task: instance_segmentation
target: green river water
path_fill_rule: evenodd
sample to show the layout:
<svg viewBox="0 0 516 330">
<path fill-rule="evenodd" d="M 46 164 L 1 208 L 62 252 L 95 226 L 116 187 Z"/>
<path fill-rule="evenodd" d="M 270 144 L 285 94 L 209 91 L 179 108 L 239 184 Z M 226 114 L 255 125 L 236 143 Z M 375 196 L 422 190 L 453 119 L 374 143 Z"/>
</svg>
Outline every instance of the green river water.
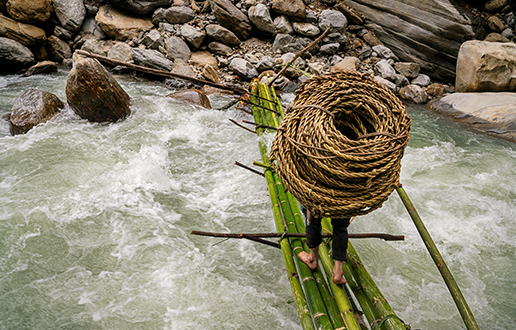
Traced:
<svg viewBox="0 0 516 330">
<path fill-rule="evenodd" d="M 116 76 L 132 99 L 132 115 L 122 122 L 108 125 L 93 124 L 79 118 L 68 108 L 56 118 L 31 130 L 28 134 L 12 137 L 7 122 L 0 122 L 0 329 L 301 329 L 280 252 L 273 248 L 242 240 L 226 241 L 189 235 L 192 230 L 220 232 L 269 232 L 275 230 L 265 179 L 233 165 L 234 161 L 250 164 L 260 158 L 256 136 L 231 124 L 228 119 L 249 119 L 247 114 L 235 110 L 221 111 L 204 109 L 163 97 L 170 92 L 161 83 Z M 516 148 L 514 144 L 476 133 L 418 107 L 408 106 L 412 124 L 410 141 L 402 162 L 401 180 L 464 294 L 481 329 L 516 329 Z M 349 232 L 383 232 L 407 236 L 404 242 L 387 242 L 369 239 L 353 242 L 365 265 L 398 315 L 416 330 L 466 329 L 447 289 L 398 196 L 394 193 L 380 210 L 354 220 Z M 26 77 L 0 75 L 0 116 L 9 112 L 17 95 L 31 87 L 52 92 L 65 101 L 66 71 L 50 75 Z M 226 104 L 231 98 L 211 98 L 214 108 Z M 293 96 L 288 94 L 283 103 L 288 103 Z"/>
</svg>

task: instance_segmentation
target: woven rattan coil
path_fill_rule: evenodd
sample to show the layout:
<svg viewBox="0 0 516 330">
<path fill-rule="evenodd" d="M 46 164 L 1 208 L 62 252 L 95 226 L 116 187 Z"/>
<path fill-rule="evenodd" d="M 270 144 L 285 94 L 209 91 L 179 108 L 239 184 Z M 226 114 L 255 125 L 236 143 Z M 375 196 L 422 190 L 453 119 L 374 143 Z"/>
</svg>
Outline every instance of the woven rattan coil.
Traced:
<svg viewBox="0 0 516 330">
<path fill-rule="evenodd" d="M 353 72 L 339 72 L 326 74 L 312 78 L 301 85 L 296 92 L 295 100 L 282 121 L 272 144 L 270 158 L 272 166 L 288 189 L 303 205 L 317 216 L 327 214 L 334 218 L 344 218 L 366 214 L 380 207 L 398 185 L 402 158 L 408 140 L 411 121 L 403 104 L 392 92 L 366 75 Z"/>
</svg>

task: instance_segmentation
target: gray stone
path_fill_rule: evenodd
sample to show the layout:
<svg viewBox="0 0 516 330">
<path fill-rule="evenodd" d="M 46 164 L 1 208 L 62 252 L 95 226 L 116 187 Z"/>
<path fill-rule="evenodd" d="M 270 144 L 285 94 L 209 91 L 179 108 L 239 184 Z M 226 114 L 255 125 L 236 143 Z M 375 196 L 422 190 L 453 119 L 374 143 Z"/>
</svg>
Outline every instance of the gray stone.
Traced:
<svg viewBox="0 0 516 330">
<path fill-rule="evenodd" d="M 298 22 L 294 22 L 292 25 L 295 32 L 301 35 L 309 37 L 314 37 L 319 35 L 320 31 L 318 27 L 310 23 Z"/>
<path fill-rule="evenodd" d="M 81 50 L 83 50 L 90 53 L 97 54 L 103 56 L 107 56 L 108 53 L 114 44 L 115 43 L 111 40 L 104 40 L 96 39 L 92 38 L 85 41 L 81 47 Z"/>
<path fill-rule="evenodd" d="M 373 79 L 379 83 L 385 86 L 390 90 L 395 93 L 397 89 L 396 84 L 395 84 L 392 82 L 379 76 L 374 76 Z"/>
<path fill-rule="evenodd" d="M 186 41 L 187 41 L 196 48 L 199 48 L 203 41 L 206 36 L 206 33 L 204 32 L 199 31 L 190 25 L 183 25 L 180 30 L 181 34 Z"/>
<path fill-rule="evenodd" d="M 75 34 L 71 31 L 67 30 L 61 26 L 57 25 L 56 25 L 54 29 L 54 35 L 63 40 L 71 40 L 74 35 Z"/>
<path fill-rule="evenodd" d="M 428 86 L 431 82 L 430 77 L 424 74 L 420 74 L 413 80 L 412 80 L 411 84 L 416 85 L 420 85 L 418 86 L 424 87 Z"/>
<path fill-rule="evenodd" d="M 81 33 L 86 34 L 91 34 L 96 37 L 100 39 L 104 39 L 106 35 L 93 17 L 86 17 L 83 22 L 83 24 L 81 27 Z"/>
<path fill-rule="evenodd" d="M 157 9 L 161 7 L 168 7 L 172 4 L 174 0 L 151 0 L 153 1 L 145 0 L 109 0 L 110 3 L 112 3 L 118 7 L 123 9 L 128 10 L 136 14 L 145 16 L 153 12 Z"/>
<path fill-rule="evenodd" d="M 107 57 L 116 60 L 124 62 L 131 62 L 133 61 L 132 56 L 132 46 L 131 48 L 128 44 L 121 42 L 116 42 L 110 49 L 107 54 Z"/>
<path fill-rule="evenodd" d="M 47 45 L 48 47 L 50 58 L 54 60 L 59 63 L 63 62 L 64 59 L 72 58 L 72 54 L 70 46 L 64 41 L 55 36 L 48 37 Z"/>
<path fill-rule="evenodd" d="M 293 42 L 295 38 L 288 34 L 277 34 L 274 40 L 272 47 L 273 51 L 277 51 L 282 49 L 287 45 Z"/>
<path fill-rule="evenodd" d="M 207 35 L 215 40 L 223 43 L 229 46 L 238 46 L 241 42 L 239 38 L 232 32 L 228 29 L 220 25 L 214 24 L 208 24 L 205 28 Z"/>
<path fill-rule="evenodd" d="M 275 63 L 274 59 L 270 56 L 264 56 L 264 57 L 260 59 L 256 66 L 256 69 L 260 72 L 262 72 L 268 70 L 272 70 L 274 67 Z"/>
<path fill-rule="evenodd" d="M 372 53 L 372 48 L 367 45 L 360 46 L 357 50 L 358 55 L 360 59 L 364 59 L 370 57 Z"/>
<path fill-rule="evenodd" d="M 279 15 L 281 16 L 277 16 L 274 20 L 274 25 L 276 29 L 277 33 L 286 34 L 291 34 L 293 33 L 293 29 L 291 24 L 287 17 L 283 15 Z"/>
<path fill-rule="evenodd" d="M 423 72 L 438 80 L 447 81 L 454 79 L 458 50 L 464 41 L 475 38 L 472 15 L 467 9 L 457 5 L 451 0 L 441 0 L 411 1 L 409 6 L 405 0 L 344 0 L 345 3 L 351 6 L 366 17 L 365 26 L 371 31 L 404 62 L 413 62 L 419 64 Z"/>
<path fill-rule="evenodd" d="M 505 23 L 510 27 L 514 27 L 516 24 L 516 17 L 512 12 L 508 14 L 504 17 L 504 19 Z"/>
<path fill-rule="evenodd" d="M 346 29 L 348 23 L 346 17 L 340 11 L 336 10 L 323 10 L 320 15 L 319 20 L 319 27 L 321 31 L 325 31 L 331 24 L 332 26 L 330 33 L 344 33 Z"/>
<path fill-rule="evenodd" d="M 426 103 L 428 99 L 428 95 L 425 90 L 421 87 L 420 86 L 411 84 L 404 87 L 399 91 L 399 94 L 402 99 L 408 100 L 418 104 Z"/>
<path fill-rule="evenodd" d="M 391 59 L 395 61 L 399 61 L 398 57 L 392 52 L 392 50 L 387 47 L 383 45 L 377 45 L 372 47 L 373 51 L 377 52 L 379 54 L 384 58 L 387 59 Z"/>
<path fill-rule="evenodd" d="M 232 59 L 229 65 L 229 69 L 233 71 L 236 75 L 245 80 L 249 80 L 259 75 L 257 70 L 256 69 L 252 64 L 245 60 L 241 58 L 236 58 Z"/>
<path fill-rule="evenodd" d="M 407 62 L 399 62 L 394 64 L 394 67 L 397 72 L 409 79 L 413 79 L 417 77 L 419 75 L 420 69 L 419 65 L 415 63 Z"/>
<path fill-rule="evenodd" d="M 503 30 L 501 34 L 504 37 L 508 39 L 513 39 L 514 37 L 514 32 L 512 28 L 507 28 Z"/>
<path fill-rule="evenodd" d="M 320 51 L 322 54 L 327 55 L 333 55 L 337 52 L 340 47 L 340 44 L 338 43 L 331 43 L 329 44 L 325 44 L 321 46 Z"/>
<path fill-rule="evenodd" d="M 171 24 L 183 24 L 188 22 L 192 20 L 195 16 L 195 14 L 193 10 L 187 7 L 183 6 L 174 6 L 167 9 L 166 10 L 164 14 L 166 20 Z"/>
<path fill-rule="evenodd" d="M 240 40 L 246 40 L 250 38 L 252 30 L 251 23 L 247 16 L 243 13 L 228 0 L 210 0 L 211 9 L 217 20 L 220 25 L 228 29 L 234 33 Z"/>
<path fill-rule="evenodd" d="M 269 33 L 274 34 L 276 33 L 276 29 L 268 9 L 264 4 L 258 4 L 249 8 L 248 16 L 251 22 L 260 30 Z"/>
<path fill-rule="evenodd" d="M 165 13 L 166 13 L 166 9 L 164 8 L 159 8 L 155 10 L 152 16 L 151 20 L 154 25 L 158 25 L 162 22 L 166 20 Z"/>
<path fill-rule="evenodd" d="M 135 64 L 151 68 L 160 70 L 171 71 L 174 63 L 163 55 L 163 54 L 158 51 L 149 49 L 132 48 L 132 58 Z"/>
<path fill-rule="evenodd" d="M 378 71 L 380 76 L 385 79 L 392 80 L 394 79 L 396 73 L 393 67 L 389 64 L 387 60 L 379 60 L 374 66 L 374 68 Z"/>
<path fill-rule="evenodd" d="M 173 59 L 180 58 L 185 61 L 190 60 L 191 52 L 187 44 L 180 37 L 173 36 L 166 39 L 165 44 L 166 49 L 168 57 Z"/>
<path fill-rule="evenodd" d="M 23 134 L 27 132 L 32 128 L 40 123 L 44 123 L 53 118 L 60 110 L 64 108 L 64 103 L 55 95 L 51 93 L 34 89 L 29 89 L 18 96 L 15 100 L 10 114 L 11 132 L 12 135 Z"/>
<path fill-rule="evenodd" d="M 52 0 L 54 11 L 59 20 L 64 28 L 71 31 L 77 31 L 81 28 L 86 14 L 86 10 L 84 5 L 83 0 Z"/>
<path fill-rule="evenodd" d="M 408 79 L 404 76 L 400 74 L 395 74 L 393 80 L 396 86 L 398 87 L 402 87 L 408 85 L 409 85 L 409 83 Z"/>
<path fill-rule="evenodd" d="M 154 49 L 158 49 L 159 47 L 164 45 L 164 41 L 161 35 L 158 30 L 154 29 L 145 35 L 145 36 L 142 40 L 142 44 L 144 44 L 147 48 Z"/>
<path fill-rule="evenodd" d="M 516 93 L 509 93 L 499 92 L 495 93 L 487 92 L 479 93 L 469 92 L 467 93 L 454 93 L 437 100 L 430 102 L 429 106 L 432 110 L 440 112 L 454 117 L 461 122 L 474 128 L 489 134 L 516 142 Z"/>
<path fill-rule="evenodd" d="M 233 51 L 232 48 L 226 45 L 215 41 L 208 44 L 208 49 L 214 54 L 224 56 L 229 56 L 232 52 Z"/>
</svg>

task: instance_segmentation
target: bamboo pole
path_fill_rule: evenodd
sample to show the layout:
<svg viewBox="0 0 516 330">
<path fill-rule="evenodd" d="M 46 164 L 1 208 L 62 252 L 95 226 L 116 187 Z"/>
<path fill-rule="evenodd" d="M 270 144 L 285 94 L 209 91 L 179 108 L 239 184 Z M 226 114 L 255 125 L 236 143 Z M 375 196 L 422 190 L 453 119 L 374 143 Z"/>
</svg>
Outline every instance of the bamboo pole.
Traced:
<svg viewBox="0 0 516 330">
<path fill-rule="evenodd" d="M 401 185 L 397 188 L 397 192 L 403 202 L 417 229 L 426 247 L 443 278 L 466 326 L 468 330 L 474 330 L 479 329 L 478 325 L 465 299 L 452 274 L 447 266 L 438 249 L 413 205 L 403 187 Z"/>
<path fill-rule="evenodd" d="M 229 86 L 221 84 L 214 83 L 210 81 L 195 78 L 183 75 L 165 71 L 150 68 L 121 61 L 116 60 L 103 56 L 96 54 L 90 53 L 83 50 L 77 50 L 76 53 L 80 55 L 96 59 L 102 62 L 108 63 L 108 64 L 124 66 L 134 70 L 154 75 L 172 78 L 177 78 L 201 84 L 212 86 L 218 88 L 232 91 L 236 93 L 242 94 L 246 94 L 247 90 L 239 87 Z"/>
<path fill-rule="evenodd" d="M 349 287 L 351 290 L 350 295 L 353 294 L 357 300 L 369 323 L 369 324 L 373 324 L 379 319 L 379 315 L 374 307 L 373 303 L 367 296 L 364 290 L 364 288 L 359 285 L 356 280 L 357 276 L 349 262 L 343 263 L 343 272 Z M 322 228 L 328 231 L 332 232 L 332 226 L 329 218 L 322 218 Z M 348 247 L 349 247 L 351 243 L 348 243 Z M 331 246 L 331 242 L 329 245 Z"/>
<path fill-rule="evenodd" d="M 297 262 L 298 271 L 302 281 L 308 303 L 312 310 L 312 317 L 315 324 L 318 329 L 333 329 L 333 328 L 316 280 L 312 275 L 310 268 L 306 264 Z M 287 227 L 289 232 L 296 232 L 292 222 L 288 221 L 289 211 L 287 213 L 288 207 L 288 203 L 286 199 L 285 193 L 281 182 L 275 173 L 269 170 L 272 174 L 276 191 Z M 275 122 L 271 112 L 263 110 L 254 106 L 253 111 L 262 112 L 262 124 L 270 126 L 277 125 L 277 118 Z M 268 98 L 268 95 L 263 95 L 263 90 L 261 84 L 257 84 L 257 93 L 261 96 L 260 103 L 266 106 L 270 103 L 262 98 Z M 294 238 L 289 241 L 295 254 L 297 249 L 302 248 L 302 244 L 299 238 Z M 268 156 L 261 154 L 265 164 L 268 164 Z M 277 185 L 279 181 L 280 186 Z"/>
<path fill-rule="evenodd" d="M 315 330 L 314 324 L 311 315 L 306 296 L 304 292 L 298 276 L 292 250 L 288 240 L 284 239 L 280 241 L 280 245 L 286 269 L 289 274 L 288 278 L 293 296 L 301 323 L 302 328 L 305 330 Z M 273 211 L 275 225 L 279 233 L 285 232 L 285 226 L 283 223 L 279 202 L 274 186 L 274 182 L 272 173 L 269 169 L 265 169 L 264 173 L 267 183 Z M 259 146 L 264 164 L 268 165 L 267 147 L 263 141 L 259 141 Z M 260 122 L 260 116 L 259 111 L 255 110 L 253 114 L 256 122 Z M 252 94 L 257 93 L 257 88 L 256 84 L 251 84 Z M 257 128 L 257 134 L 259 135 L 263 134 L 263 128 Z"/>
<path fill-rule="evenodd" d="M 305 53 L 309 50 L 320 41 L 329 34 L 329 30 L 330 31 L 332 27 L 331 23 L 330 26 L 317 38 L 311 43 L 303 49 L 296 54 L 284 67 L 278 74 L 274 76 L 274 78 L 270 81 L 268 85 L 272 87 L 272 85 L 276 79 L 283 75 L 283 74 L 294 61 Z"/>
</svg>

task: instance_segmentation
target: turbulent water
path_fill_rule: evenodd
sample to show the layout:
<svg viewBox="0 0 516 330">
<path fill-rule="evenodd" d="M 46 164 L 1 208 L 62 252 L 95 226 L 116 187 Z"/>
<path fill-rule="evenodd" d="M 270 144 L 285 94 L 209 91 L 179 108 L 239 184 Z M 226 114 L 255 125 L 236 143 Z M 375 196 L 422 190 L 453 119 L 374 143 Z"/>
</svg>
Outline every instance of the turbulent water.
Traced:
<svg viewBox="0 0 516 330">
<path fill-rule="evenodd" d="M 234 110 L 224 111 L 208 110 L 163 97 L 170 92 L 160 83 L 117 78 L 132 98 L 132 115 L 121 123 L 107 125 L 93 124 L 78 118 L 68 108 L 56 118 L 31 130 L 28 134 L 11 137 L 7 122 L 0 122 L 0 329 L 301 329 L 280 252 L 273 248 L 242 240 L 225 240 L 189 235 L 192 230 L 220 232 L 274 232 L 270 203 L 264 179 L 233 165 L 234 161 L 250 164 L 260 158 L 256 136 L 231 124 L 228 119 L 247 119 L 247 114 Z M 513 144 L 475 133 L 419 108 L 409 108 L 413 122 L 410 141 L 403 162 L 401 180 L 452 272 L 482 329 L 516 329 L 516 223 L 516 149 Z M 350 227 L 350 232 L 383 232 L 406 235 L 405 242 L 387 242 L 376 240 L 353 241 L 367 268 L 398 315 L 415 329 L 465 329 L 459 313 L 398 196 L 394 193 L 383 207 L 367 216 L 357 218 Z M 0 116 L 9 112 L 16 96 L 31 87 L 55 93 L 65 102 L 66 71 L 50 76 L 0 76 Z M 210 99 L 216 107 L 227 103 L 231 98 Z"/>
</svg>

